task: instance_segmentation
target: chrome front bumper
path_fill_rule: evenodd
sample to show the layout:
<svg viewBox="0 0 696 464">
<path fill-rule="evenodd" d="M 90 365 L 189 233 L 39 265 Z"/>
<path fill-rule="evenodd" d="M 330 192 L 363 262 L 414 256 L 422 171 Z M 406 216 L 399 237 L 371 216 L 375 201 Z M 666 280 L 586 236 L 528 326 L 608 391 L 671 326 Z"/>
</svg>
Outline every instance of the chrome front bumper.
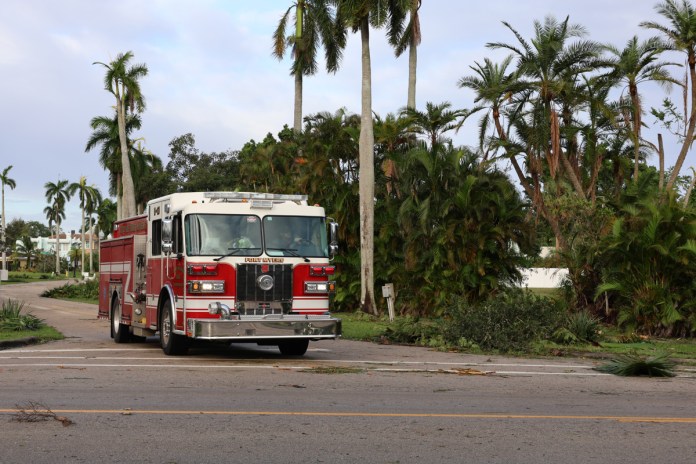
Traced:
<svg viewBox="0 0 696 464">
<path fill-rule="evenodd" d="M 208 340 L 249 340 L 247 341 L 270 339 L 337 339 L 341 334 L 341 320 L 325 315 L 314 316 L 308 315 L 267 315 L 265 316 L 242 316 L 238 319 L 227 320 L 219 319 L 189 319 L 187 328 L 188 336 L 192 338 Z"/>
</svg>

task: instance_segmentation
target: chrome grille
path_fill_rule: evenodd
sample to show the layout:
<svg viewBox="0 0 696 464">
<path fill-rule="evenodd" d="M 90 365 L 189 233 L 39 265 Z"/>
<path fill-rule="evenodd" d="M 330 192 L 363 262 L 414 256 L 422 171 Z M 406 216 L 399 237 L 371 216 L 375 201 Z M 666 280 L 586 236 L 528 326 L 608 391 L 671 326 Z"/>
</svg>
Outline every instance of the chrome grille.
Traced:
<svg viewBox="0 0 696 464">
<path fill-rule="evenodd" d="M 239 264 L 237 268 L 237 301 L 242 302 L 248 301 L 265 302 L 288 302 L 292 300 L 292 265 L 282 264 Z M 261 290 L 257 284 L 257 278 L 262 275 L 269 275 L 273 277 L 274 281 L 273 287 L 267 291 Z"/>
</svg>

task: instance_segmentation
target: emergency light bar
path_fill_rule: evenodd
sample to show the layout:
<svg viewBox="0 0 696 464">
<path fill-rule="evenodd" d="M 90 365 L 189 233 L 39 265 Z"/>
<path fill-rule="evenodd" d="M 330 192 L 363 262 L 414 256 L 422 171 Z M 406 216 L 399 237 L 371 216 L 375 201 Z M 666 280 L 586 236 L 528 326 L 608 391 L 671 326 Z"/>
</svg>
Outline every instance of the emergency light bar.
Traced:
<svg viewBox="0 0 696 464">
<path fill-rule="evenodd" d="M 260 203 L 264 202 L 279 203 L 289 201 L 295 202 L 300 205 L 307 205 L 307 195 L 291 194 L 254 193 L 252 192 L 204 192 L 204 197 L 213 200 L 220 200 L 233 202 L 256 201 Z"/>
</svg>

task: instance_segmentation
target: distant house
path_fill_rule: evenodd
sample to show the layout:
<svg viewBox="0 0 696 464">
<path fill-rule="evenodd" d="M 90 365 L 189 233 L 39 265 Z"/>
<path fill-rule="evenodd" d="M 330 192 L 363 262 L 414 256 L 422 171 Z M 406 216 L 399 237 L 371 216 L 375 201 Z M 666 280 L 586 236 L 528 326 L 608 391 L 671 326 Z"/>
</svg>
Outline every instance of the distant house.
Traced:
<svg viewBox="0 0 696 464">
<path fill-rule="evenodd" d="M 65 233 L 59 233 L 59 240 L 56 240 L 55 234 L 47 237 L 30 238 L 35 245 L 36 249 L 43 252 L 54 254 L 57 244 L 59 245 L 59 253 L 61 258 L 68 258 L 71 248 L 80 248 L 82 235 L 72 230 L 69 236 Z M 93 250 L 98 250 L 99 246 L 99 239 L 97 235 L 87 231 L 85 234 L 85 249 L 87 254 Z"/>
<path fill-rule="evenodd" d="M 71 249 L 81 249 L 81 234 L 72 230 L 70 234 L 60 233 L 59 238 L 59 252 L 61 258 L 69 259 L 69 254 Z M 55 234 L 47 237 L 30 238 L 34 244 L 36 252 L 40 254 L 54 255 L 57 243 Z M 85 250 L 86 256 L 93 250 L 98 251 L 99 247 L 99 236 L 90 232 L 85 232 Z M 26 257 L 19 256 L 15 256 L 17 268 L 26 268 Z M 16 244 L 20 246 L 21 240 L 17 240 Z"/>
</svg>

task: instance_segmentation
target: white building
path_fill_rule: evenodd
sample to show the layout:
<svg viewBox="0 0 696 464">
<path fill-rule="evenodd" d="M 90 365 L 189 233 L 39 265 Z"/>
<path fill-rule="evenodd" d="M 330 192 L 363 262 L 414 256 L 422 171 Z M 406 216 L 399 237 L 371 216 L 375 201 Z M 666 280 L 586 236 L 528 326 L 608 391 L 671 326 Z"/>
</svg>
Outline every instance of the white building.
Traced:
<svg viewBox="0 0 696 464">
<path fill-rule="evenodd" d="M 54 254 L 58 244 L 59 248 L 59 254 L 61 258 L 69 258 L 70 250 L 74 248 L 81 248 L 81 234 L 71 230 L 70 235 L 63 233 L 59 233 L 59 240 L 56 240 L 56 236 L 31 238 L 31 241 L 35 244 L 35 248 L 40 252 Z M 99 246 L 99 240 L 97 236 L 89 232 L 85 233 L 85 249 L 87 254 L 92 250 L 98 250 Z"/>
</svg>

